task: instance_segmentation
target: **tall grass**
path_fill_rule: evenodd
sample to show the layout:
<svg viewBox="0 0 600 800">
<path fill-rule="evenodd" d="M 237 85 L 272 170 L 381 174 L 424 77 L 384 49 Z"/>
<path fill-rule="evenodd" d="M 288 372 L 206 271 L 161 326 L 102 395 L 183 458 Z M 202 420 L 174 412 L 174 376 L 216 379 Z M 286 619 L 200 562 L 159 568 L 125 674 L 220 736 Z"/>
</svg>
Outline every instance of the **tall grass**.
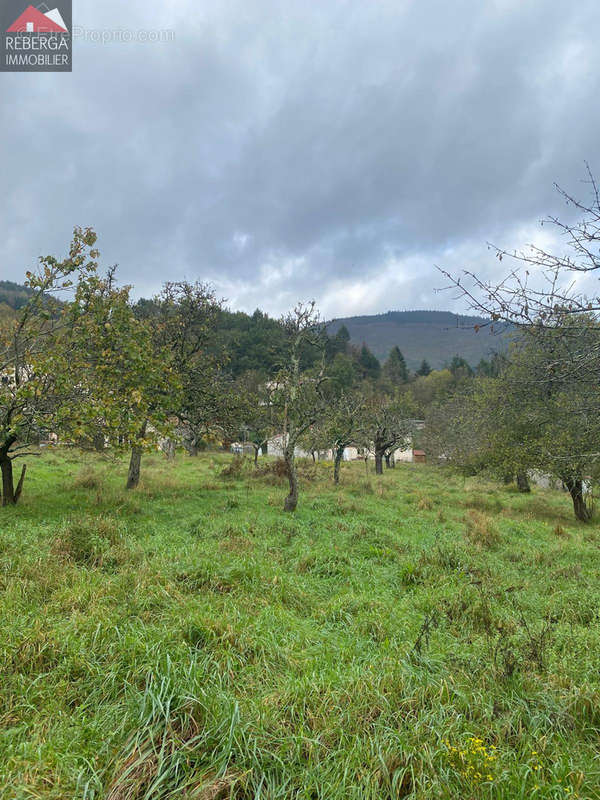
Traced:
<svg viewBox="0 0 600 800">
<path fill-rule="evenodd" d="M 558 492 L 536 490 L 530 498 L 422 465 L 399 465 L 377 481 L 361 464 L 344 464 L 341 486 L 334 488 L 327 464 L 303 466 L 301 504 L 292 519 L 281 512 L 285 483 L 274 467 L 228 469 L 228 456 L 177 457 L 174 464 L 153 456 L 140 492 L 128 494 L 121 489 L 127 464 L 88 460 L 83 469 L 55 453 L 36 464 L 22 507 L 3 511 L 0 532 L 0 796 L 10 798 L 85 798 L 91 800 L 235 799 L 354 800 L 389 798 L 599 798 L 600 675 L 597 658 L 600 642 L 600 531 L 568 522 L 568 499 Z"/>
</svg>

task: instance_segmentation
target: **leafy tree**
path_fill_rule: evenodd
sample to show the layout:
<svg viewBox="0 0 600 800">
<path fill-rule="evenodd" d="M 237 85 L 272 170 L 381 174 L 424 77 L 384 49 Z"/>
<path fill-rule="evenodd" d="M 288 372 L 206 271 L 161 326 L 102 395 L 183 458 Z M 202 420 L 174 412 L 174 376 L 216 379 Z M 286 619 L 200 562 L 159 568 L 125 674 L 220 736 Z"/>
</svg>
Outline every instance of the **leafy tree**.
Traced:
<svg viewBox="0 0 600 800">
<path fill-rule="evenodd" d="M 30 453 L 30 445 L 49 432 L 58 432 L 59 419 L 64 423 L 79 417 L 88 397 L 82 393 L 70 358 L 57 358 L 57 352 L 69 353 L 74 351 L 72 323 L 63 305 L 53 297 L 56 292 L 64 291 L 94 275 L 97 267 L 96 234 L 90 229 L 75 228 L 68 254 L 63 260 L 50 256 L 42 257 L 37 271 L 27 273 L 27 299 L 14 316 L 6 320 L 0 330 L 0 467 L 2 475 L 2 505 L 15 505 L 21 496 L 26 470 L 24 465 L 16 487 L 13 478 L 13 461 Z"/>
<path fill-rule="evenodd" d="M 407 445 L 414 428 L 414 404 L 408 394 L 400 394 L 393 397 L 379 396 L 373 393 L 366 400 L 364 408 L 364 422 L 362 428 L 365 446 L 373 450 L 375 457 L 375 470 L 378 475 L 383 474 L 383 465 L 385 454 Z"/>
<path fill-rule="evenodd" d="M 600 317 L 600 293 L 593 283 L 600 268 L 600 192 L 588 167 L 589 200 L 580 200 L 557 186 L 559 193 L 581 217 L 572 224 L 551 216 L 549 222 L 563 235 L 568 248 L 558 254 L 534 245 L 521 252 L 493 248 L 499 261 L 512 261 L 509 274 L 498 283 L 489 283 L 470 271 L 457 278 L 446 274 L 474 308 L 488 316 L 492 328 L 500 322 L 510 324 L 524 347 L 514 348 L 509 357 L 514 361 L 501 375 L 501 380 L 511 380 L 507 387 L 519 401 L 518 405 L 530 416 L 525 451 L 548 472 L 559 475 L 571 493 L 576 516 L 584 522 L 591 515 L 583 496 L 583 478 L 594 474 L 595 466 L 584 453 L 596 451 L 587 435 L 596 431 L 589 388 L 597 383 L 598 367 L 598 324 Z M 528 377 L 523 352 L 531 359 L 531 371 L 536 377 L 535 381 Z M 546 435 L 553 430 L 554 440 Z"/>
<path fill-rule="evenodd" d="M 414 400 L 418 414 L 424 415 L 427 408 L 433 403 L 448 397 L 454 391 L 455 385 L 455 381 L 453 376 L 449 370 L 432 371 L 426 376 L 420 376 L 410 385 L 410 393 Z"/>
<path fill-rule="evenodd" d="M 337 353 L 332 361 L 328 366 L 328 372 L 333 389 L 338 393 L 349 390 L 360 378 L 359 370 L 356 362 L 350 355 Z"/>
<path fill-rule="evenodd" d="M 313 302 L 306 304 L 298 304 L 295 308 L 283 321 L 288 342 L 287 351 L 287 362 L 280 370 L 275 381 L 273 395 L 273 406 L 278 415 L 279 424 L 282 435 L 284 455 L 289 484 L 289 493 L 285 500 L 284 511 L 295 511 L 298 501 L 298 482 L 295 461 L 295 449 L 300 439 L 323 415 L 326 408 L 324 385 L 326 380 L 325 369 L 325 343 L 324 332 Z M 308 370 L 302 370 L 302 358 L 309 348 L 320 355 L 320 367 Z"/>
<path fill-rule="evenodd" d="M 531 331 L 513 344 L 505 367 L 497 378 L 478 378 L 473 381 L 468 392 L 456 395 L 453 400 L 439 408 L 437 423 L 430 417 L 427 421 L 428 437 L 437 430 L 439 434 L 438 452 L 447 460 L 474 471 L 487 467 L 506 477 L 515 475 L 520 491 L 529 491 L 527 472 L 532 470 L 560 479 L 570 493 L 576 518 L 583 522 L 591 520 L 591 509 L 586 500 L 584 487 L 596 481 L 599 471 L 597 445 L 600 435 L 600 404 L 595 380 L 574 379 L 569 370 L 563 373 L 564 364 L 570 364 L 573 353 L 600 352 L 600 328 L 588 318 L 568 317 L 551 334 L 549 330 Z"/>
<path fill-rule="evenodd" d="M 150 325 L 137 317 L 130 301 L 130 286 L 118 287 L 113 268 L 104 278 L 94 274 L 78 284 L 73 302 L 66 308 L 66 316 L 70 323 L 71 334 L 68 351 L 62 354 L 59 341 L 58 356 L 70 359 L 70 367 L 78 377 L 78 384 L 84 396 L 75 428 L 70 435 L 78 441 L 91 429 L 101 446 L 123 447 L 134 441 L 134 447 L 150 446 L 170 431 L 169 408 L 182 389 L 177 376 L 170 368 L 167 349 L 156 348 Z M 145 428 L 140 436 L 140 420 Z"/>
<path fill-rule="evenodd" d="M 215 408 L 226 409 L 225 400 L 230 397 L 224 393 L 218 380 L 218 358 L 210 351 L 220 305 L 210 287 L 199 283 L 184 282 L 166 282 L 160 295 L 151 303 L 137 309 L 138 315 L 150 325 L 152 332 L 151 348 L 148 357 L 154 363 L 161 362 L 165 371 L 176 376 L 180 389 L 175 392 L 155 392 L 139 417 L 139 427 L 132 449 L 126 488 L 133 489 L 139 484 L 142 453 L 147 443 L 147 432 L 165 418 L 177 419 L 180 424 L 197 430 L 206 426 L 210 416 L 216 414 Z M 225 425 L 224 414 L 221 423 Z"/>
<path fill-rule="evenodd" d="M 329 449 L 329 442 L 324 429 L 324 420 L 319 420 L 308 428 L 304 435 L 300 438 L 299 442 L 302 448 L 307 451 L 311 456 L 314 463 L 320 454 Z"/>
<path fill-rule="evenodd" d="M 467 475 L 475 475 L 485 470 L 494 472 L 509 484 L 515 475 L 520 492 L 530 492 L 526 468 L 526 458 L 521 447 L 514 443 L 508 448 L 506 431 L 500 437 L 492 407 L 492 395 L 496 398 L 493 405 L 497 404 L 498 383 L 481 377 L 474 381 L 461 385 L 449 396 L 432 403 L 427 409 L 425 417 L 425 445 L 431 457 L 443 463 L 453 464 Z M 519 422 L 518 412 L 512 420 L 513 426 Z M 504 437 L 503 443 L 499 447 L 499 440 Z"/>
<path fill-rule="evenodd" d="M 266 454 L 269 440 L 274 433 L 272 412 L 270 406 L 263 407 L 254 407 L 248 417 L 248 424 L 249 440 L 253 447 L 254 451 L 254 464 L 257 465 L 259 453 Z"/>
<path fill-rule="evenodd" d="M 600 353 L 600 328 L 591 316 L 566 316 L 553 332 L 546 330 L 530 333 L 513 346 L 509 354 L 510 361 L 497 380 L 490 382 L 488 401 L 495 457 L 506 465 L 505 471 L 523 472 L 522 465 L 560 479 L 570 493 L 576 518 L 584 522 L 590 521 L 592 513 L 584 495 L 584 483 L 593 483 L 598 473 L 597 443 L 600 436 L 600 406 L 595 378 L 585 372 L 579 376 L 572 375 L 571 366 L 574 353 L 584 354 L 589 367 L 589 353 Z"/>
<path fill-rule="evenodd" d="M 364 441 L 365 400 L 361 392 L 344 392 L 334 397 L 328 405 L 327 414 L 323 426 L 325 440 L 332 449 L 334 458 L 334 484 L 339 483 L 341 461 L 346 448 Z"/>
<path fill-rule="evenodd" d="M 195 456 L 201 443 L 208 440 L 219 441 L 224 446 L 239 438 L 244 438 L 247 432 L 247 421 L 252 413 L 250 396 L 242 383 L 220 368 L 207 366 L 201 380 L 196 379 L 193 384 L 193 392 L 185 396 L 176 413 L 179 429 L 187 450 Z"/>
<path fill-rule="evenodd" d="M 221 358 L 222 353 L 227 352 L 227 369 L 236 379 L 249 372 L 260 373 L 264 380 L 272 379 L 285 359 L 286 347 L 286 336 L 284 328 L 280 320 L 273 319 L 258 309 L 250 316 L 242 312 L 232 312 L 220 307 L 215 322 L 215 336 L 210 350 Z"/>
</svg>

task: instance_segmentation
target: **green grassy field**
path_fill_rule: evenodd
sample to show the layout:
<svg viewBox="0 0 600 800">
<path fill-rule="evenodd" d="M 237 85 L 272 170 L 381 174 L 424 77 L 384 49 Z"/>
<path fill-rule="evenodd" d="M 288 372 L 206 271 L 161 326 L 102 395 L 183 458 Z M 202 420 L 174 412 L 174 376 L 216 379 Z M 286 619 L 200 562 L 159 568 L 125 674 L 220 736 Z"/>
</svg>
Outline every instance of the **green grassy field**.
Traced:
<svg viewBox="0 0 600 800">
<path fill-rule="evenodd" d="M 88 456 L 49 453 L 32 464 L 21 507 L 0 511 L 0 578 L 3 590 L 0 621 L 0 797 L 5 798 L 157 798 L 334 800 L 338 798 L 600 798 L 599 730 L 600 724 L 600 529 L 575 524 L 567 496 L 537 489 L 531 496 L 422 465 L 402 465 L 377 480 L 359 464 L 344 464 L 340 489 L 332 487 L 329 465 L 303 465 L 300 507 L 293 517 L 281 511 L 286 486 L 273 471 L 254 475 L 250 465 L 224 476 L 230 456 L 183 457 L 170 464 L 156 454 L 146 459 L 142 486 L 135 494 L 122 491 L 126 465 Z"/>
</svg>

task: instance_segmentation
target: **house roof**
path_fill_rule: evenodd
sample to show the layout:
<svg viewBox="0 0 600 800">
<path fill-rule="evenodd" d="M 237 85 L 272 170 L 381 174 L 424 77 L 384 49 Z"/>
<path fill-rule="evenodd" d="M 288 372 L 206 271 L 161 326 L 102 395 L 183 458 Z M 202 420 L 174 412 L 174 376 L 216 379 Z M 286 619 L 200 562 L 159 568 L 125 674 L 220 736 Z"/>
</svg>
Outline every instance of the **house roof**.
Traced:
<svg viewBox="0 0 600 800">
<path fill-rule="evenodd" d="M 67 32 L 66 28 L 62 25 L 58 24 L 51 16 L 47 15 L 30 5 L 13 23 L 6 31 L 10 33 L 14 33 L 25 32 L 27 23 L 33 23 L 34 32 L 38 33 L 59 32 L 63 33 Z M 59 13 L 58 17 L 62 20 Z"/>
</svg>

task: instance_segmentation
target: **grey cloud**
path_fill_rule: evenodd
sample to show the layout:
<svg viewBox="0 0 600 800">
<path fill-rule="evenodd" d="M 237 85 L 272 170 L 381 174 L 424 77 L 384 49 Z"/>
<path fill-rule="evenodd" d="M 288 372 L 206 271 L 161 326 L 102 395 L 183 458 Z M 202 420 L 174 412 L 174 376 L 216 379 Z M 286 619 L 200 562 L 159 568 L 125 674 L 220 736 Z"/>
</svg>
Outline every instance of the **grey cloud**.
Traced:
<svg viewBox="0 0 600 800">
<path fill-rule="evenodd" d="M 17 281 L 38 253 L 64 251 L 73 224 L 95 225 L 106 264 L 119 262 L 122 279 L 135 284 L 138 294 L 152 294 L 166 278 L 210 279 L 236 306 L 251 310 L 257 304 L 277 314 L 300 297 L 314 296 L 328 315 L 416 307 L 451 307 L 454 299 L 434 292 L 441 282 L 433 265 L 466 266 L 491 274 L 498 268 L 484 245 L 489 239 L 510 247 L 536 235 L 535 222 L 547 214 L 565 211 L 551 188 L 554 179 L 577 190 L 585 159 L 600 166 L 597 138 L 600 60 L 595 41 L 600 12 L 595 0 L 583 0 L 568 7 L 557 0 L 476 2 L 334 2 L 319 4 L 262 1 L 213 3 L 172 0 L 154 10 L 138 0 L 126 5 L 110 0 L 100 5 L 78 0 L 74 22 L 86 28 L 173 28 L 176 41 L 157 44 L 96 44 L 76 41 L 73 75 L 0 75 L 0 111 L 3 190 L 0 201 L 0 273 Z"/>
</svg>

